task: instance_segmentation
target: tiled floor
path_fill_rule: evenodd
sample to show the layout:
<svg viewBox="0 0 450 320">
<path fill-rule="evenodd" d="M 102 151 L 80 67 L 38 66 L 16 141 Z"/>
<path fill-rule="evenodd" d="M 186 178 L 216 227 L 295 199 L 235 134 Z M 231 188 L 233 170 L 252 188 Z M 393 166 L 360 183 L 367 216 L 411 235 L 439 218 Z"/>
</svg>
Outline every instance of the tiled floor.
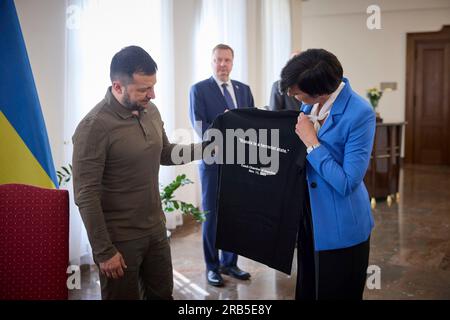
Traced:
<svg viewBox="0 0 450 320">
<path fill-rule="evenodd" d="M 365 299 L 450 299 L 450 167 L 409 166 L 402 170 L 400 185 L 400 200 L 389 208 L 385 202 L 378 203 L 374 213 L 376 226 L 372 234 L 370 264 L 380 268 L 381 282 L 381 289 L 365 289 Z M 292 275 L 288 276 L 251 260 L 240 257 L 239 262 L 240 267 L 250 272 L 253 277 L 248 281 L 239 281 L 225 276 L 225 287 L 217 288 L 207 285 L 204 273 L 201 238 L 201 226 L 192 221 L 187 221 L 184 226 L 180 227 L 173 232 L 171 243 L 174 272 L 174 299 L 294 299 L 296 269 L 295 256 Z M 71 290 L 71 299 L 100 299 L 100 295 L 95 265 L 82 271 L 82 290 Z"/>
</svg>

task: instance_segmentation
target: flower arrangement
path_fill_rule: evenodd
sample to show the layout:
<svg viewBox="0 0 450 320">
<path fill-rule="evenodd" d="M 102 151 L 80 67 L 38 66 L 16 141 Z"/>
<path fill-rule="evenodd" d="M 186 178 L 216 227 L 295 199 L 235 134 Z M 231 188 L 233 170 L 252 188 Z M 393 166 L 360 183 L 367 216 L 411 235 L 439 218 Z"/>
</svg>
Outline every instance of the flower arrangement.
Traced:
<svg viewBox="0 0 450 320">
<path fill-rule="evenodd" d="M 367 96 L 375 112 L 379 102 L 384 92 L 375 87 L 374 87 L 372 88 L 367 89 Z"/>
</svg>

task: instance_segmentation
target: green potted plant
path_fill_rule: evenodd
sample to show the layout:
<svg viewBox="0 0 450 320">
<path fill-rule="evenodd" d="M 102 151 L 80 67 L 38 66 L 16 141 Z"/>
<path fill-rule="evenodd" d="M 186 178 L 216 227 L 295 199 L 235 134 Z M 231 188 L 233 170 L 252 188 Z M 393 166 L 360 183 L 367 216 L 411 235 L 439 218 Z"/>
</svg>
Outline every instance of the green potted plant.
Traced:
<svg viewBox="0 0 450 320">
<path fill-rule="evenodd" d="M 168 213 L 179 209 L 183 215 L 191 215 L 196 221 L 201 222 L 205 221 L 206 212 L 202 211 L 197 207 L 192 204 L 181 201 L 174 198 L 174 192 L 179 188 L 185 185 L 194 183 L 191 180 L 187 178 L 185 174 L 181 174 L 176 177 L 173 181 L 166 186 L 162 188 L 162 191 L 160 193 L 161 202 L 162 202 L 163 211 Z"/>
</svg>

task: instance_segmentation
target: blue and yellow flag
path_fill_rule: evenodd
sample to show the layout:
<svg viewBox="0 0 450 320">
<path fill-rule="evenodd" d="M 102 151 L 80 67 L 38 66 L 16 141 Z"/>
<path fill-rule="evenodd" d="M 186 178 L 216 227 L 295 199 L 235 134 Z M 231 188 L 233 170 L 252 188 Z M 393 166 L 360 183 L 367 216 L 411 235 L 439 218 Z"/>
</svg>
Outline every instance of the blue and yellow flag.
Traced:
<svg viewBox="0 0 450 320">
<path fill-rule="evenodd" d="M 57 187 L 57 180 L 45 125 L 35 84 L 17 14 L 13 0 L 0 0 L 0 184 L 11 183 L 19 183 L 51 188 Z"/>
</svg>

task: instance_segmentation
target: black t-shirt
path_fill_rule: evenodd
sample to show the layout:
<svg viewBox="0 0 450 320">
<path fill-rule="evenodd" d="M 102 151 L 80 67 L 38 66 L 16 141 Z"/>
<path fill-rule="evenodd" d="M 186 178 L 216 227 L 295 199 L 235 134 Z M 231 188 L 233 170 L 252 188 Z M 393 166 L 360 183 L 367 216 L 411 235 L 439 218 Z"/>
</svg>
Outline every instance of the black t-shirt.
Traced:
<svg viewBox="0 0 450 320">
<path fill-rule="evenodd" d="M 307 193 L 305 160 L 306 162 L 306 148 L 294 131 L 299 111 L 271 111 L 256 109 L 234 109 L 219 116 L 211 127 L 220 131 L 223 138 L 223 147 L 217 149 L 216 158 L 222 160 L 219 169 L 219 182 L 217 208 L 218 216 L 217 225 L 216 248 L 233 252 L 259 262 L 286 273 L 290 275 L 299 223 Z"/>
</svg>

